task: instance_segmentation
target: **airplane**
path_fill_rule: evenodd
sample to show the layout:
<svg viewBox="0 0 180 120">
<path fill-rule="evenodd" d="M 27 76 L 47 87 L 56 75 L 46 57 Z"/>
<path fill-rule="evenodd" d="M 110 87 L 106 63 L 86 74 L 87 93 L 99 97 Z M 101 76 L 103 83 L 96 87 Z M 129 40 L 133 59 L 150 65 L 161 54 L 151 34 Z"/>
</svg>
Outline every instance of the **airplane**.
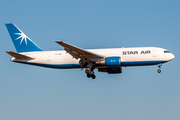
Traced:
<svg viewBox="0 0 180 120">
<path fill-rule="evenodd" d="M 13 62 L 26 64 L 44 67 L 50 68 L 61 69 L 74 69 L 72 68 L 86 69 L 85 72 L 88 78 L 90 78 L 95 79 L 96 77 L 94 73 L 94 69 L 98 69 L 98 72 L 104 72 L 110 74 L 118 74 L 122 73 L 122 67 L 137 66 L 143 66 L 158 65 L 158 69 L 157 72 L 161 74 L 161 70 L 162 64 L 170 61 L 174 59 L 175 56 L 167 50 L 162 48 L 156 47 L 144 47 L 124 48 L 120 48 L 98 49 L 82 49 L 62 41 L 54 41 L 57 43 L 63 47 L 64 47 L 64 50 L 54 51 L 45 51 L 43 50 L 38 46 L 27 36 L 14 24 L 9 22 L 6 26 L 9 33 L 13 42 L 17 52 L 7 51 L 5 52 L 12 56 L 11 61 Z"/>
</svg>

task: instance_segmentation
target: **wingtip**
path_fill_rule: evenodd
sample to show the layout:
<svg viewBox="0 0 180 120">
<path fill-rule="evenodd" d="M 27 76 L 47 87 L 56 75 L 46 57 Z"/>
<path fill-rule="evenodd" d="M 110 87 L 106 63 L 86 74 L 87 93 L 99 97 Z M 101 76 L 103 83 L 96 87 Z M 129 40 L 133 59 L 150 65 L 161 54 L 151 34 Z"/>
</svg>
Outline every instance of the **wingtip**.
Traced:
<svg viewBox="0 0 180 120">
<path fill-rule="evenodd" d="M 63 43 L 63 41 L 54 41 L 57 43 Z"/>
</svg>

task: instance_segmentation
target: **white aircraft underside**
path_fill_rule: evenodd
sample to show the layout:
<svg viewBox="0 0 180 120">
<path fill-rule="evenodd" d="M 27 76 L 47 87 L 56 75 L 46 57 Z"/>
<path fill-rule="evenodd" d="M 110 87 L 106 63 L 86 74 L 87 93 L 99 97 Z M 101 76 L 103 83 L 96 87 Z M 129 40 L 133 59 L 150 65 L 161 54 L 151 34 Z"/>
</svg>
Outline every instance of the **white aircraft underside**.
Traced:
<svg viewBox="0 0 180 120">
<path fill-rule="evenodd" d="M 6 52 L 12 56 L 11 61 L 15 62 L 44 67 L 60 69 L 86 68 L 85 73 L 86 71 L 87 77 L 92 77 L 94 80 L 95 76 L 93 70 L 97 68 L 99 72 L 106 72 L 110 74 L 113 74 L 122 73 L 122 67 L 135 66 L 141 66 L 158 65 L 159 69 L 158 68 L 158 73 L 162 72 L 161 71 L 160 69 L 162 65 L 162 64 L 174 59 L 175 56 L 167 50 L 162 48 L 154 47 L 147 47 L 125 48 L 121 48 L 99 49 L 82 49 L 64 42 L 62 41 L 56 41 L 56 44 L 57 43 L 63 47 L 64 47 L 64 50 L 58 51 L 44 51 L 42 50 L 29 38 L 16 26 L 14 24 L 10 23 L 11 24 L 6 24 L 6 26 L 8 30 L 16 49 L 18 53 L 7 51 Z"/>
</svg>

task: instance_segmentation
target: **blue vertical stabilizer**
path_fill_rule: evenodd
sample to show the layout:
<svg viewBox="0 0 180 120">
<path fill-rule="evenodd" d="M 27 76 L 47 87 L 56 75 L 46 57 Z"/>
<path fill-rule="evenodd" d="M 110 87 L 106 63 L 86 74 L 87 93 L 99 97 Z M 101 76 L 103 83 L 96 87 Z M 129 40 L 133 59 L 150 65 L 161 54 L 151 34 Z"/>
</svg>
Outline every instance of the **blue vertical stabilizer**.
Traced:
<svg viewBox="0 0 180 120">
<path fill-rule="evenodd" d="M 40 51 L 44 51 L 38 47 L 34 42 L 19 29 L 15 24 L 11 23 L 7 24 L 6 25 L 6 26 L 13 42 L 16 49 L 18 53 L 23 52 L 29 52 Z"/>
</svg>

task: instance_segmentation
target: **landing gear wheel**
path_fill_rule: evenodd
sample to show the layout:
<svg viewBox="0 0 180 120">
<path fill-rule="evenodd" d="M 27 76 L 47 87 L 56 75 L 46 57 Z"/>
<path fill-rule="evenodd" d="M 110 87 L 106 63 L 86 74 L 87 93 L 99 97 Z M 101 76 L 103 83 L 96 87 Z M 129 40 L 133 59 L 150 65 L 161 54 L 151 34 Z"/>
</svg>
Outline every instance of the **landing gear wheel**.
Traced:
<svg viewBox="0 0 180 120">
<path fill-rule="evenodd" d="M 95 75 L 91 75 L 92 79 L 95 79 L 97 77 Z"/>
<path fill-rule="evenodd" d="M 88 73 L 87 76 L 89 78 L 92 76 Z"/>
<path fill-rule="evenodd" d="M 159 73 L 161 73 L 161 70 L 159 69 L 156 71 Z"/>
<path fill-rule="evenodd" d="M 93 66 L 93 62 L 91 66 L 92 67 L 86 68 L 85 73 L 86 73 L 88 78 L 92 77 L 90 78 L 94 79 L 97 77 L 94 75 L 94 71 L 92 70 L 94 70 Z M 81 62 L 81 61 L 80 60 L 80 62 Z"/>
</svg>

